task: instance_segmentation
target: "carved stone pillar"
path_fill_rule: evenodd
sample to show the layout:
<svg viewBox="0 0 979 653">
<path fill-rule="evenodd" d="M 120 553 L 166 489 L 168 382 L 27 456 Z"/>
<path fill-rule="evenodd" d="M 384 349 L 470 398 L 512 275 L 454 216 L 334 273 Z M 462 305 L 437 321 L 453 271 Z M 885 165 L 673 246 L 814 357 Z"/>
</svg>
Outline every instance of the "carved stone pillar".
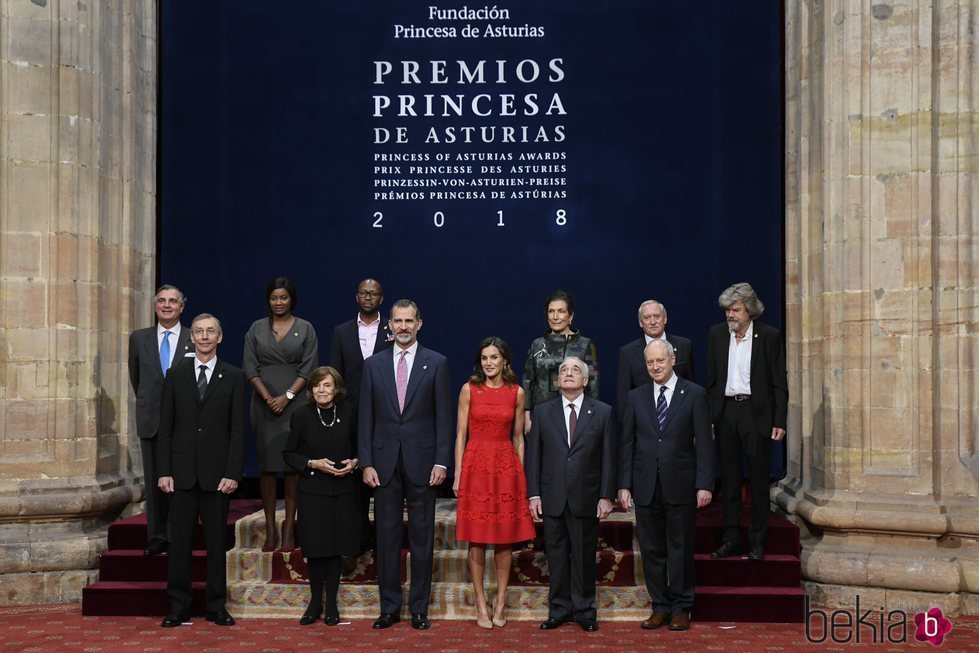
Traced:
<svg viewBox="0 0 979 653">
<path fill-rule="evenodd" d="M 155 1 L 0 0 L 0 363 L 0 598 L 5 603 L 38 603 L 77 600 L 105 546 L 106 523 L 143 495 L 139 451 L 128 409 L 130 393 L 125 363 L 128 331 L 150 323 L 155 267 L 156 18 Z"/>
<path fill-rule="evenodd" d="M 979 10 L 974 0 L 850 2 L 786 1 L 786 269 L 790 407 L 788 476 L 772 494 L 778 505 L 810 529 L 803 543 L 803 572 L 816 602 L 849 606 L 859 593 L 863 607 L 916 610 L 938 604 L 945 611 L 979 614 L 979 486 L 979 435 L 976 358 L 979 354 L 976 223 L 979 218 L 979 115 L 976 98 L 979 91 Z"/>
</svg>

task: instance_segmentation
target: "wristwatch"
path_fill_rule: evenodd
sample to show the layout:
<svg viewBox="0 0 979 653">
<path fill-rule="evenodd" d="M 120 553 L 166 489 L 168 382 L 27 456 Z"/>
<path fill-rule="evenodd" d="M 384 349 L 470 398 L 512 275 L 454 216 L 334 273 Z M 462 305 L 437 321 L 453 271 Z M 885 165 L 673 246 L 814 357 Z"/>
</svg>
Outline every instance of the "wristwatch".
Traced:
<svg viewBox="0 0 979 653">
<path fill-rule="evenodd" d="M 296 397 L 295 393 L 288 389 L 285 393 L 286 398 L 291 401 Z"/>
</svg>

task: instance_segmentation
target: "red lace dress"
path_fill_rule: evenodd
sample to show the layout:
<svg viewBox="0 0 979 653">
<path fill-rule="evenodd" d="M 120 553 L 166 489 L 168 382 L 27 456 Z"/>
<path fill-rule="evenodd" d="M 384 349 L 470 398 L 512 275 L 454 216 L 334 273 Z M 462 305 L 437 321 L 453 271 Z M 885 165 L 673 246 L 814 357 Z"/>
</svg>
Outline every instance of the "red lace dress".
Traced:
<svg viewBox="0 0 979 653">
<path fill-rule="evenodd" d="M 457 506 L 456 540 L 483 544 L 505 544 L 522 542 L 535 538 L 535 531 L 528 507 L 526 484 L 524 471 L 511 440 L 518 389 L 516 383 L 495 388 L 470 383 L 469 438 L 463 455 Z"/>
</svg>

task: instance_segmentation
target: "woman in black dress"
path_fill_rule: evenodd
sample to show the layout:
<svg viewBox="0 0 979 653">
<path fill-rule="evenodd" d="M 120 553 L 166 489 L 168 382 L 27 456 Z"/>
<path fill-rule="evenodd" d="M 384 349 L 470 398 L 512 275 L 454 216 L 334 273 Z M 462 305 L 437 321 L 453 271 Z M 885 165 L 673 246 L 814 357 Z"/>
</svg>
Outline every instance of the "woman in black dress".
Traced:
<svg viewBox="0 0 979 653">
<path fill-rule="evenodd" d="M 360 521 L 357 488 L 362 481 L 356 456 L 356 421 L 353 409 L 344 401 L 345 389 L 341 375 L 333 367 L 318 367 L 310 374 L 308 386 L 312 402 L 299 408 L 291 417 L 291 430 L 283 455 L 285 462 L 298 473 L 298 527 L 300 548 L 308 566 L 311 594 L 309 605 L 300 621 L 302 625 L 312 624 L 323 612 L 322 602 L 324 586 L 326 590 L 325 624 L 337 625 L 340 621 L 337 603 L 342 555 L 356 555 L 362 548 L 362 529 L 351 527 Z"/>
</svg>

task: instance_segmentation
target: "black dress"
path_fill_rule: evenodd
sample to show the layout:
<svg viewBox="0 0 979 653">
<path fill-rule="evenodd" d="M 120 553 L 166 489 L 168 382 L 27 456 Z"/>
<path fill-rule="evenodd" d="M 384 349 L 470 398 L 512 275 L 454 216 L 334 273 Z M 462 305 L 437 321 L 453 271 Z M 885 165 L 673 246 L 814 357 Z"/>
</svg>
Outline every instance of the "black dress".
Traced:
<svg viewBox="0 0 979 653">
<path fill-rule="evenodd" d="M 311 402 L 299 408 L 292 416 L 290 433 L 283 454 L 284 462 L 298 473 L 298 534 L 301 551 L 304 558 L 356 555 L 362 550 L 361 516 L 358 505 L 358 487 L 362 482 L 361 472 L 357 471 L 340 478 L 306 467 L 310 459 L 328 458 L 338 463 L 342 460 L 355 458 L 357 453 L 356 422 L 353 409 L 345 402 L 336 402 L 336 414 L 333 408 L 317 411 L 317 405 Z"/>
</svg>

